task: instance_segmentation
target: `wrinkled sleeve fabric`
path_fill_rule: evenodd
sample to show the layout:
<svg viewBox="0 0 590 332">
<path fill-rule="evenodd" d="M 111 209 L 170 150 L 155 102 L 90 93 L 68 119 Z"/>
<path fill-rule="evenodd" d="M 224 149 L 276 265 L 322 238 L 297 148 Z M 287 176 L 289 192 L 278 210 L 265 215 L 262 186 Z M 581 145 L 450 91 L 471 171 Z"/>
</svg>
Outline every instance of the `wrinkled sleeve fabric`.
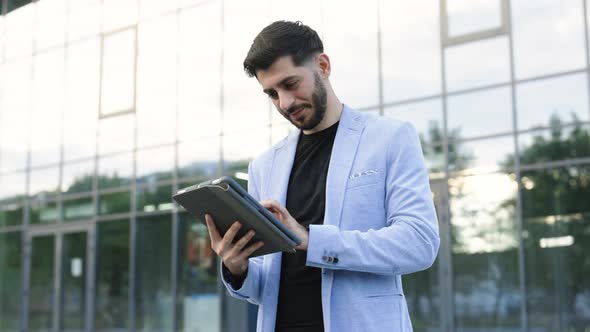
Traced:
<svg viewBox="0 0 590 332">
<path fill-rule="evenodd" d="M 222 281 L 230 294 L 232 296 L 239 299 L 246 300 L 256 305 L 260 304 L 260 299 L 262 279 L 261 275 L 262 263 L 263 259 L 259 255 L 259 257 L 250 258 L 248 264 L 247 273 L 239 289 L 235 289 L 231 286 L 230 281 L 223 275 L 227 276 L 227 272 L 225 273 L 223 263 L 220 262 L 220 274 L 222 277 Z M 255 174 L 252 164 L 250 162 L 249 169 L 248 192 L 259 202 L 260 197 Z"/>
<path fill-rule="evenodd" d="M 386 173 L 385 211 L 387 220 L 386 226 L 380 229 L 371 229 L 367 231 L 341 230 L 325 220 L 323 225 L 311 225 L 307 259 L 307 265 L 326 269 L 358 271 L 388 275 L 405 274 L 423 270 L 431 266 L 436 258 L 439 246 L 438 223 L 427 173 L 417 132 L 410 123 L 404 123 L 396 128 L 387 148 Z M 371 214 L 360 218 L 372 218 Z"/>
</svg>

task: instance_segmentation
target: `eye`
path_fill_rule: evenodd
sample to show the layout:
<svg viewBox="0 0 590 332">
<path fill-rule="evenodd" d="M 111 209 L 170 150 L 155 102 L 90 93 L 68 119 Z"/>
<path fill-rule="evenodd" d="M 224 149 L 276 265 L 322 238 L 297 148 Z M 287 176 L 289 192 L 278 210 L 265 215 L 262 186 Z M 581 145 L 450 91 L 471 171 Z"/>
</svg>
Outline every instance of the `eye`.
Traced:
<svg viewBox="0 0 590 332">
<path fill-rule="evenodd" d="M 275 100 L 278 99 L 278 95 L 276 91 L 272 90 L 274 91 L 270 91 L 266 92 L 267 96 L 271 99 Z"/>
<path fill-rule="evenodd" d="M 284 86 L 286 89 L 291 90 L 296 88 L 299 82 L 298 80 L 294 81 L 290 81 L 285 83 Z"/>
</svg>

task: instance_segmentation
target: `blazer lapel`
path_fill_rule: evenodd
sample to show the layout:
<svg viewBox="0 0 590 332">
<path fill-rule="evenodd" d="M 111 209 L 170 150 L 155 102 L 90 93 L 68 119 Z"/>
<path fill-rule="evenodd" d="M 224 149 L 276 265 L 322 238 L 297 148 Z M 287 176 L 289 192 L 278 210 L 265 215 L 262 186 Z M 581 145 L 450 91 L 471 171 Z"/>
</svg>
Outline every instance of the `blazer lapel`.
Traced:
<svg viewBox="0 0 590 332">
<path fill-rule="evenodd" d="M 266 182 L 267 183 L 265 192 L 266 196 L 261 198 L 263 199 L 270 198 L 278 201 L 281 205 L 286 206 L 286 197 L 289 179 L 294 160 L 300 130 L 296 130 L 289 135 L 282 145 L 276 147 L 269 176 Z"/>
<path fill-rule="evenodd" d="M 327 177 L 326 192 L 325 220 L 327 224 L 339 226 L 341 215 L 345 191 L 352 166 L 365 124 L 361 114 L 350 109 L 345 105 L 341 116 L 339 125 L 332 150 Z"/>
</svg>

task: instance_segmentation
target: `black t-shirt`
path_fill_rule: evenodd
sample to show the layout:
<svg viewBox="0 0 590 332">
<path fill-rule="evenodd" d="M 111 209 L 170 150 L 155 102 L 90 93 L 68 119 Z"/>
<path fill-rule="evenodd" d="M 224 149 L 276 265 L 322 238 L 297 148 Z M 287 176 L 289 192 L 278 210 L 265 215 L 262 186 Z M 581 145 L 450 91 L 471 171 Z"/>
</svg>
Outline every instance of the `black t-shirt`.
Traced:
<svg viewBox="0 0 590 332">
<path fill-rule="evenodd" d="M 323 224 L 325 204 L 326 180 L 331 153 L 337 129 L 338 123 L 322 131 L 310 135 L 300 134 L 293 166 L 291 171 L 287 193 L 286 208 L 299 223 L 308 228 L 310 224 Z M 275 330 L 279 332 L 310 332 L 323 331 L 323 322 L 321 298 L 321 269 L 306 266 L 307 252 L 299 250 L 295 253 L 283 253 L 282 260 L 276 325 Z"/>
</svg>

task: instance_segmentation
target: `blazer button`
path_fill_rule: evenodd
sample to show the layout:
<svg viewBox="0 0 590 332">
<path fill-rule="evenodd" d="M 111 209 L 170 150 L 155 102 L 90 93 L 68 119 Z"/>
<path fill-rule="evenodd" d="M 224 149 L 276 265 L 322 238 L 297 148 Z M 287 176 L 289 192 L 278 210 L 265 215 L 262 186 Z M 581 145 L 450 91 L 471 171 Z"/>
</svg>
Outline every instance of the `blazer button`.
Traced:
<svg viewBox="0 0 590 332">
<path fill-rule="evenodd" d="M 323 257 L 322 255 L 322 260 L 327 263 L 328 261 L 329 263 L 329 257 L 324 255 Z"/>
</svg>

